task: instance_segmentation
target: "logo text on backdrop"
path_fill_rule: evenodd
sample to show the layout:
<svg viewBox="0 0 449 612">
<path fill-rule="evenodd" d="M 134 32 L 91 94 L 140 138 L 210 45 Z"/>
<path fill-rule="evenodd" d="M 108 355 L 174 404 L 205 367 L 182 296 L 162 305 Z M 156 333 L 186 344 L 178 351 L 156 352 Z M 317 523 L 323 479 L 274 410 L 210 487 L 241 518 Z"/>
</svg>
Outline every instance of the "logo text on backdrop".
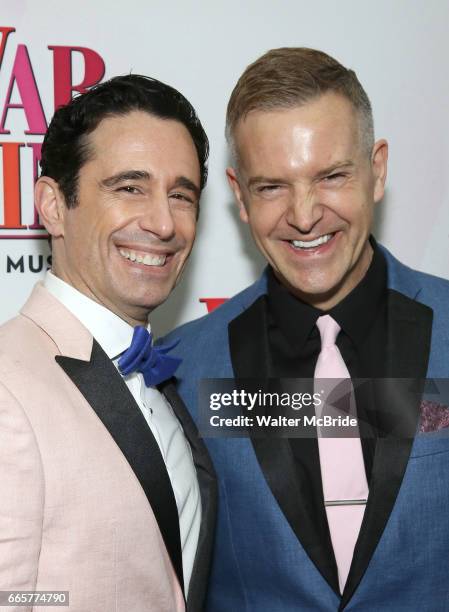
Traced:
<svg viewBox="0 0 449 612">
<path fill-rule="evenodd" d="M 33 186 L 37 177 L 43 137 L 46 131 L 48 122 L 44 112 L 39 82 L 36 78 L 30 54 L 27 45 L 16 42 L 16 31 L 14 27 L 0 26 L 0 79 L 6 86 L 0 88 L 0 150 L 2 166 L 3 188 L 1 194 L 0 239 L 42 239 L 47 237 L 44 228 L 40 223 L 32 201 Z M 57 45 L 49 44 L 47 48 L 49 61 L 53 75 L 53 98 L 52 111 L 68 102 L 75 93 L 81 93 L 102 80 L 105 73 L 105 64 L 101 56 L 94 50 L 80 46 Z M 77 82 L 73 82 L 73 66 L 75 58 L 82 62 L 83 78 Z M 13 127 L 18 120 L 25 123 L 25 129 Z M 29 180 L 28 186 L 23 182 Z M 20 112 L 22 117 L 18 118 Z"/>
</svg>

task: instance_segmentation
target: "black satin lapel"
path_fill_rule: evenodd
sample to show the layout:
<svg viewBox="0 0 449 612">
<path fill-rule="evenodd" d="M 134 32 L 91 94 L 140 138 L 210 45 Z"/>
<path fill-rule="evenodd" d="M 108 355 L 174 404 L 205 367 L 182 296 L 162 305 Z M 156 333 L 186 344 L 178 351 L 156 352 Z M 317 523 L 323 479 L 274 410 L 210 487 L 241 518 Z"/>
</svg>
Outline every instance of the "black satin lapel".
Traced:
<svg viewBox="0 0 449 612">
<path fill-rule="evenodd" d="M 129 463 L 140 483 L 155 515 L 160 531 L 180 584 L 183 590 L 183 575 L 178 513 L 175 498 L 163 459 L 156 441 L 145 419 L 122 378 L 111 361 L 98 343 L 94 340 L 90 362 L 57 355 L 55 359 L 77 387 L 105 426 Z"/>
<path fill-rule="evenodd" d="M 315 524 L 306 510 L 306 497 L 302 489 L 302 483 L 298 477 L 291 449 L 287 439 L 273 438 L 253 438 L 252 442 L 258 461 L 267 482 L 283 513 L 293 531 L 307 554 L 323 577 L 334 591 L 339 595 L 338 576 L 330 542 L 327 549 L 323 544 L 323 534 L 317 533 Z"/>
<path fill-rule="evenodd" d="M 174 378 L 160 385 L 159 390 L 164 394 L 180 422 L 191 447 L 199 485 L 202 507 L 202 517 L 197 550 L 195 557 L 187 598 L 187 612 L 195 612 L 203 610 L 211 565 L 217 509 L 217 482 L 214 468 L 206 447 L 202 439 L 198 437 L 198 430 L 188 411 L 178 393 L 174 384 Z"/>
<path fill-rule="evenodd" d="M 381 433 L 376 445 L 369 495 L 361 530 L 356 546 L 352 565 L 342 598 L 340 610 L 346 606 L 362 578 L 385 528 L 398 494 L 407 465 L 413 441 L 413 433 L 418 425 L 421 398 L 419 394 L 407 395 L 407 401 L 399 401 L 392 402 L 385 398 L 391 396 L 387 387 L 376 398 L 376 407 L 379 426 Z M 388 333 L 386 378 L 415 379 L 418 385 L 425 380 L 430 350 L 433 312 L 430 308 L 390 289 L 388 295 L 387 327 Z M 394 405 L 394 414 L 388 407 Z"/>
<path fill-rule="evenodd" d="M 235 378 L 257 378 L 262 379 L 267 378 L 269 370 L 269 355 L 267 331 L 268 327 L 266 307 L 266 296 L 262 295 L 251 306 L 236 318 L 230 322 L 228 327 L 230 354 Z"/>
<path fill-rule="evenodd" d="M 330 539 L 327 548 L 324 536 L 317 532 L 316 526 L 307 510 L 307 502 L 288 439 L 270 437 L 264 438 L 258 437 L 251 440 L 257 459 L 266 480 L 280 508 L 306 553 L 333 590 L 338 594 L 338 577 Z M 229 324 L 229 339 L 231 358 L 235 379 L 251 378 L 269 379 L 272 369 L 269 349 L 266 298 L 263 296 Z"/>
</svg>

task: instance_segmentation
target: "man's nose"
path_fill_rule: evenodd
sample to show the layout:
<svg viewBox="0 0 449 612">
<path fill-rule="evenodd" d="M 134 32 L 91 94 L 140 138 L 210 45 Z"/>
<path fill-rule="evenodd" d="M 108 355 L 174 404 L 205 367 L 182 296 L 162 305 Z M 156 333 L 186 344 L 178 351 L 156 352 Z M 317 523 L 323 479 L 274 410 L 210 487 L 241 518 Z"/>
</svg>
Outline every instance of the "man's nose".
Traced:
<svg viewBox="0 0 449 612">
<path fill-rule="evenodd" d="M 175 225 L 169 197 L 165 191 L 162 191 L 152 194 L 145 206 L 145 209 L 139 219 L 139 225 L 144 230 L 150 232 L 156 236 L 161 240 L 169 240 L 175 235 Z"/>
<path fill-rule="evenodd" d="M 304 234 L 310 233 L 315 225 L 323 217 L 323 206 L 313 186 L 300 185 L 295 187 L 291 195 L 286 215 L 286 219 L 288 224 L 294 227 Z"/>
</svg>

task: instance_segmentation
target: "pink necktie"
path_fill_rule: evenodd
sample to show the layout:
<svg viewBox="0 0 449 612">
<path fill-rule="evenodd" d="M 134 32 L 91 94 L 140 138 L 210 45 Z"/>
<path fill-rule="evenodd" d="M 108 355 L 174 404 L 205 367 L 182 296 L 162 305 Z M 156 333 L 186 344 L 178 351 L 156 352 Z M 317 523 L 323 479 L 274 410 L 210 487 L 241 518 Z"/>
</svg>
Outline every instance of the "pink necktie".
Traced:
<svg viewBox="0 0 449 612">
<path fill-rule="evenodd" d="M 338 569 L 340 592 L 343 592 L 351 564 L 354 550 L 363 518 L 368 492 L 361 442 L 359 436 L 348 438 L 324 438 L 318 428 L 318 443 L 324 498 L 329 529 Z M 339 350 L 335 343 L 340 328 L 336 321 L 327 314 L 318 318 L 317 323 L 321 338 L 321 349 L 315 369 L 315 379 L 345 379 L 349 379 L 350 375 Z M 354 392 L 350 393 L 352 405 L 349 411 L 351 416 L 356 417 Z M 332 381 L 331 387 L 337 385 L 339 381 Z M 333 414 L 339 413 L 335 408 Z M 321 384 L 316 380 L 315 385 Z"/>
</svg>

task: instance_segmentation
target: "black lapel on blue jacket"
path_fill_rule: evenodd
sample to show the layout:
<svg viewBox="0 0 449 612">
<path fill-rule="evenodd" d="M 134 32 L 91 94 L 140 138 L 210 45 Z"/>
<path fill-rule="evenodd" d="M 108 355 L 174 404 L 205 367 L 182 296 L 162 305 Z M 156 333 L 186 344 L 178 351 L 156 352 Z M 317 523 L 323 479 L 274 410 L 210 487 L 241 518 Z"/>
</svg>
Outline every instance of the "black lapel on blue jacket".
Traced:
<svg viewBox="0 0 449 612">
<path fill-rule="evenodd" d="M 177 391 L 172 378 L 158 387 L 168 400 L 181 424 L 191 447 L 199 485 L 202 507 L 202 518 L 197 550 L 195 557 L 187 598 L 187 612 L 197 612 L 203 610 L 211 565 L 217 508 L 217 485 L 215 471 L 207 449 L 202 439 L 198 437 L 198 431 L 195 424 Z"/>
<path fill-rule="evenodd" d="M 156 441 L 142 413 L 115 367 L 98 343 L 94 339 L 90 362 L 58 355 L 54 358 L 83 395 L 107 429 L 129 463 L 140 483 L 150 504 L 181 587 L 183 590 L 183 575 L 178 513 L 174 495 L 164 461 Z"/>
<path fill-rule="evenodd" d="M 403 479 L 413 442 L 413 435 L 418 425 L 421 399 L 419 393 L 414 395 L 397 393 L 391 394 L 388 385 L 376 399 L 378 423 L 385 436 L 377 440 L 368 500 L 348 579 L 343 593 L 340 610 L 346 606 L 364 575 L 391 513 Z M 426 376 L 430 349 L 433 311 L 428 307 L 393 290 L 388 290 L 388 309 L 387 314 L 388 336 L 386 377 L 402 379 L 415 379 L 418 386 L 423 382 Z M 390 401 L 391 396 L 396 396 L 396 401 Z"/>
<path fill-rule="evenodd" d="M 319 571 L 334 591 L 338 594 L 338 577 L 330 539 L 317 531 L 316 524 L 307 509 L 307 501 L 303 491 L 301 479 L 296 468 L 291 447 L 287 439 L 270 437 L 264 438 L 251 438 L 251 441 L 259 464 L 266 480 L 284 515 L 302 546 Z M 231 357 L 235 379 L 251 378 L 268 379 L 272 370 L 270 363 L 266 301 L 265 295 L 261 297 L 229 324 L 229 340 Z"/>
</svg>

